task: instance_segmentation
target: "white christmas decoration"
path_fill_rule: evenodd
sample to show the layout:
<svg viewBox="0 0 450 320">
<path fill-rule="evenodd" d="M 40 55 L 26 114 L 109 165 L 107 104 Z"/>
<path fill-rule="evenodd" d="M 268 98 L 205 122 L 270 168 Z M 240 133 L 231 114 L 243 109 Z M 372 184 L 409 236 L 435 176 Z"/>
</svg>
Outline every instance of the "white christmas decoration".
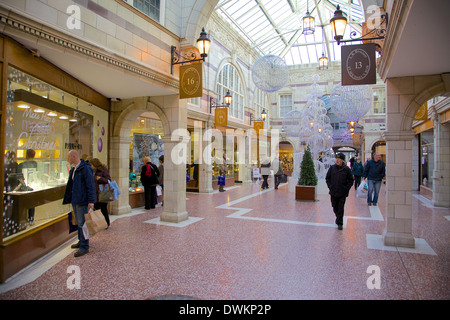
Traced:
<svg viewBox="0 0 450 320">
<path fill-rule="evenodd" d="M 313 160 L 318 160 L 320 152 L 326 152 L 332 148 L 333 144 L 333 132 L 327 112 L 325 104 L 319 97 L 322 96 L 322 91 L 317 83 L 319 79 L 318 75 L 313 76 L 312 92 L 307 97 L 307 103 L 306 107 L 303 111 L 303 115 L 299 130 L 299 136 L 301 144 L 309 145 L 312 154 Z"/>
<path fill-rule="evenodd" d="M 346 122 L 354 121 L 357 122 L 361 118 L 367 114 L 371 107 L 372 93 L 369 87 L 364 85 L 352 86 L 343 86 L 340 83 L 333 88 L 330 97 L 330 101 L 331 111 L 338 117 Z"/>
<path fill-rule="evenodd" d="M 283 59 L 277 56 L 273 55 L 267 55 L 260 58 L 255 62 L 251 68 L 251 72 L 253 81 L 257 88 L 265 92 L 274 92 L 279 90 L 285 86 L 289 79 L 289 72 L 288 67 Z"/>
</svg>

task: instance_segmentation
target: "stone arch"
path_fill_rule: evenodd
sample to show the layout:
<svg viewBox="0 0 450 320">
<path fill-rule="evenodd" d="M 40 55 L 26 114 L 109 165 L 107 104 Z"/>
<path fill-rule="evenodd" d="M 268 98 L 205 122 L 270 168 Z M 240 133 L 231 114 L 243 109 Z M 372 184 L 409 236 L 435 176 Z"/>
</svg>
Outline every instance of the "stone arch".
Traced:
<svg viewBox="0 0 450 320">
<path fill-rule="evenodd" d="M 150 101 L 149 97 L 142 97 L 144 98 L 139 98 L 121 101 L 123 108 L 115 122 L 114 127 L 112 131 L 112 136 L 129 136 L 133 122 L 136 118 L 144 112 L 155 112 L 161 120 L 163 127 L 164 135 L 168 136 L 171 132 L 170 125 L 167 117 L 161 107 Z"/>
<path fill-rule="evenodd" d="M 217 0 L 197 0 L 192 6 L 189 10 L 185 17 L 182 12 L 182 14 L 185 19 L 184 21 L 185 31 L 181 38 L 184 38 L 182 45 L 187 47 L 191 46 L 195 46 L 196 41 L 198 38 L 203 27 L 205 27 L 215 7 L 219 1 Z M 187 1 L 183 1 L 182 3 L 187 3 Z M 204 31 L 208 33 L 208 29 Z M 183 8 L 184 11 L 186 8 Z"/>
<path fill-rule="evenodd" d="M 419 109 L 424 103 L 433 98 L 437 96 L 442 95 L 450 92 L 446 91 L 445 85 L 443 81 L 440 82 L 429 87 L 416 94 L 407 107 L 404 114 L 403 120 L 401 126 L 402 130 L 406 131 L 411 130 L 414 121 L 414 117 Z"/>
<path fill-rule="evenodd" d="M 129 165 L 129 147 L 132 140 L 130 136 L 132 126 L 137 117 L 144 112 L 155 112 L 161 120 L 165 136 L 170 136 L 171 130 L 167 116 L 160 106 L 150 101 L 150 97 L 137 97 L 139 98 L 128 99 L 113 103 L 113 110 L 111 113 L 111 123 L 110 150 L 110 174 L 116 181 L 119 187 L 122 192 L 118 200 L 111 203 L 110 208 L 110 213 L 116 215 L 125 214 L 131 212 L 131 208 L 129 202 L 129 173 L 128 169 Z"/>
</svg>

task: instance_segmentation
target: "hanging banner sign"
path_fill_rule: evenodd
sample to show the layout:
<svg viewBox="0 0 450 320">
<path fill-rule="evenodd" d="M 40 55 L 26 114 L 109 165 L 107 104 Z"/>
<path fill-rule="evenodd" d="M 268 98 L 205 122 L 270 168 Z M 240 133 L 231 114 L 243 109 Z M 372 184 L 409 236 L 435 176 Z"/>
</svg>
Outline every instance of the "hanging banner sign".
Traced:
<svg viewBox="0 0 450 320">
<path fill-rule="evenodd" d="M 255 130 L 258 135 L 259 133 L 259 131 L 264 129 L 264 122 L 262 121 L 255 121 L 254 124 L 254 130 Z"/>
<path fill-rule="evenodd" d="M 180 66 L 180 70 L 179 95 L 180 99 L 199 97 L 202 97 L 203 91 L 202 93 L 203 86 L 202 81 L 202 77 L 203 63 L 194 63 L 192 64 Z"/>
<path fill-rule="evenodd" d="M 416 114 L 414 118 L 415 121 L 426 121 L 428 118 L 428 106 L 426 101 L 419 109 Z"/>
<path fill-rule="evenodd" d="M 375 48 L 375 43 L 367 43 L 369 44 L 355 45 L 347 45 L 341 46 L 341 82 L 343 86 L 350 85 L 359 85 L 376 84 L 376 71 Z"/>
<path fill-rule="evenodd" d="M 216 108 L 215 111 L 215 126 L 227 126 L 228 118 L 228 108 Z"/>
</svg>

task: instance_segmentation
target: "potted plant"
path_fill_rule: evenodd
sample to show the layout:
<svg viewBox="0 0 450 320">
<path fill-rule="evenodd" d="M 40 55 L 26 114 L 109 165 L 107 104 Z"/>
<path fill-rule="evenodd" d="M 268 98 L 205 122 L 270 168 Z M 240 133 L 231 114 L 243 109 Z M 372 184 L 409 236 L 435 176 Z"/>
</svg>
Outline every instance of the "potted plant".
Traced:
<svg viewBox="0 0 450 320">
<path fill-rule="evenodd" d="M 318 179 L 315 172 L 315 168 L 310 149 L 308 145 L 303 156 L 302 163 L 301 161 L 300 176 L 298 182 L 296 186 L 296 190 L 295 194 L 296 196 L 296 200 L 316 201 L 317 196 L 316 188 L 318 181 Z"/>
</svg>

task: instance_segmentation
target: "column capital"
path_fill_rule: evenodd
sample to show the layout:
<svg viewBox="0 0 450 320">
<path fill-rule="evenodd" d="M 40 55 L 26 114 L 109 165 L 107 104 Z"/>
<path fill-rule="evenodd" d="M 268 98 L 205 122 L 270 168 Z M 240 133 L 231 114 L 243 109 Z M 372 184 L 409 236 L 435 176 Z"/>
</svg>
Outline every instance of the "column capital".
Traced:
<svg viewBox="0 0 450 320">
<path fill-rule="evenodd" d="M 391 131 L 386 131 L 382 133 L 382 136 L 385 141 L 410 141 L 415 137 L 416 133 L 414 130 L 406 131 L 395 131 L 389 130 Z"/>
<path fill-rule="evenodd" d="M 132 142 L 132 137 L 114 136 L 110 137 L 109 136 L 110 141 L 112 144 L 121 143 L 128 143 L 128 144 Z"/>
</svg>

